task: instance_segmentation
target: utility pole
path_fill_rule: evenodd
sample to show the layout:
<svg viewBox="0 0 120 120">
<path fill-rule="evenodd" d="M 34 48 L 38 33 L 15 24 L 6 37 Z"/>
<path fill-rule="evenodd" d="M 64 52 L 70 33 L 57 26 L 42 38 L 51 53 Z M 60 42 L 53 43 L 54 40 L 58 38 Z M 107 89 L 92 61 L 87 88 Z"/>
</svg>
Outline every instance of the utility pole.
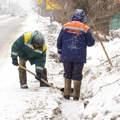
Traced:
<svg viewBox="0 0 120 120">
<path fill-rule="evenodd" d="M 40 11 L 40 7 L 38 7 L 38 23 L 39 21 L 39 17 Z"/>
<path fill-rule="evenodd" d="M 9 13 L 10 15 L 10 10 L 11 6 L 10 8 L 11 0 L 9 0 Z"/>
<path fill-rule="evenodd" d="M 40 10 L 40 6 L 39 4 L 38 11 L 38 21 L 39 23 L 39 18 Z M 37 0 L 37 1 L 40 5 L 41 1 L 41 0 Z"/>
<path fill-rule="evenodd" d="M 51 9 L 52 4 L 49 0 L 50 10 L 50 23 L 52 23 L 52 13 L 53 15 L 52 11 L 52 7 Z"/>
</svg>

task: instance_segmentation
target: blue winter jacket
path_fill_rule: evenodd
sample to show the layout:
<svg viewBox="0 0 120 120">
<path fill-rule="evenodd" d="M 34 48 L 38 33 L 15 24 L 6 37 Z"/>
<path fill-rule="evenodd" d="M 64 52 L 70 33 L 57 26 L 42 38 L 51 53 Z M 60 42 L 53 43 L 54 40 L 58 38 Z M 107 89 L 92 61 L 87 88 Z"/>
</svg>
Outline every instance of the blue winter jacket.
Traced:
<svg viewBox="0 0 120 120">
<path fill-rule="evenodd" d="M 61 30 L 57 40 L 57 44 L 58 54 L 61 54 L 61 61 L 68 61 L 73 62 L 86 63 L 87 47 L 88 45 L 89 47 L 94 45 L 95 44 L 95 40 L 90 31 L 90 28 L 86 25 L 84 23 L 80 22 L 82 20 L 80 19 L 75 19 L 77 18 L 73 16 L 71 22 L 69 22 L 64 25 L 63 26 Z"/>
</svg>

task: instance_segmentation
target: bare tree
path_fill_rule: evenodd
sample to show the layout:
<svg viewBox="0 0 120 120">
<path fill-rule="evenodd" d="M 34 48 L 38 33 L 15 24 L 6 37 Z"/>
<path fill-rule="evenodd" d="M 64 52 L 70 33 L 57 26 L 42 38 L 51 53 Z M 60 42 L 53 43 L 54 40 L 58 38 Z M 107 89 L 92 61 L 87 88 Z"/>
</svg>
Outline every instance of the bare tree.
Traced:
<svg viewBox="0 0 120 120">
<path fill-rule="evenodd" d="M 88 22 L 88 26 L 89 24 L 91 27 L 90 19 L 90 17 L 93 21 L 98 31 L 102 32 L 100 33 L 108 34 L 109 28 L 109 22 L 112 16 L 113 16 L 117 13 L 119 12 L 120 8 L 120 4 L 119 0 L 114 0 L 110 1 L 106 0 L 80 0 L 76 1 L 78 0 L 74 0 L 72 1 L 76 4 L 75 8 L 79 8 L 84 10 L 86 14 L 86 18 Z"/>
<path fill-rule="evenodd" d="M 56 14 L 54 16 L 55 20 L 63 24 L 69 21 L 70 21 L 70 20 L 75 9 L 83 9 L 85 11 L 86 17 L 86 18 L 88 22 L 87 24 L 91 27 L 92 27 L 90 22 L 90 18 L 92 19 L 98 31 L 102 32 L 100 33 L 108 34 L 109 28 L 109 22 L 112 16 L 113 16 L 117 13 L 119 12 L 120 8 L 120 1 L 118 0 L 110 0 L 112 1 L 108 0 L 68 0 L 66 3 L 65 0 L 59 0 L 60 5 L 62 9 L 60 10 L 56 10 Z"/>
<path fill-rule="evenodd" d="M 102 32 L 100 33 L 108 34 L 109 30 L 109 22 L 112 16 L 119 12 L 120 8 L 120 1 L 118 0 L 66 0 L 52 0 L 52 2 L 57 2 L 58 5 L 59 3 L 60 9 L 57 9 L 53 7 L 51 3 L 47 3 L 52 7 L 50 8 L 54 8 L 54 10 L 52 10 L 53 18 L 53 20 L 63 24 L 70 21 L 74 11 L 76 10 L 74 9 L 83 9 L 85 11 L 87 23 L 92 29 L 92 26 L 90 20 L 91 19 L 92 19 L 98 31 Z M 38 6 L 39 6 L 43 9 L 45 9 L 45 1 L 44 4 L 40 4 L 40 5 L 34 0 L 33 0 L 35 5 Z M 48 16 L 50 12 L 49 10 L 45 10 L 47 14 Z"/>
</svg>

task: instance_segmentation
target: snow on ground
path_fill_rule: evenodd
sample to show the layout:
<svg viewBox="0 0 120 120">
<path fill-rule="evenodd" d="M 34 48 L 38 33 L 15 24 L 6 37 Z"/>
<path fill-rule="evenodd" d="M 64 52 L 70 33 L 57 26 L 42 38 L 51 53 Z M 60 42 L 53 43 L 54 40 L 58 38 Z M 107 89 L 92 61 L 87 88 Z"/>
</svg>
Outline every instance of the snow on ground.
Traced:
<svg viewBox="0 0 120 120">
<path fill-rule="evenodd" d="M 39 83 L 34 76 L 27 72 L 28 83 L 29 89 L 27 90 L 20 89 L 18 71 L 18 67 L 12 65 L 10 55 L 10 50 L 12 43 L 8 47 L 8 51 L 7 56 L 0 65 L 0 85 L 1 83 L 0 92 L 1 97 L 0 102 L 0 120 L 120 120 L 120 55 L 120 39 L 114 37 L 112 41 L 103 43 L 108 54 L 111 60 L 113 67 L 111 67 L 104 52 L 100 43 L 97 41 L 94 47 L 88 47 L 87 63 L 84 68 L 83 73 L 84 77 L 82 81 L 80 100 L 78 101 L 73 101 L 72 98 L 69 100 L 64 99 L 62 94 L 59 90 L 51 88 L 40 88 Z M 47 53 L 47 59 L 46 66 L 48 73 L 48 79 L 49 83 L 53 83 L 55 88 L 60 88 L 64 87 L 64 81 L 63 74 L 64 72 L 62 63 L 58 59 L 56 44 L 57 39 L 59 32 L 62 26 L 56 22 L 50 24 L 50 20 L 42 17 L 41 16 L 39 22 L 36 22 L 37 17 L 33 16 L 27 19 L 26 22 L 22 23 L 23 27 L 19 31 L 19 32 L 15 37 L 15 39 L 24 32 L 31 30 L 35 30 L 37 29 L 41 31 L 45 36 L 46 42 L 48 48 Z M 27 69 L 35 73 L 35 66 L 31 66 L 27 61 Z"/>
<path fill-rule="evenodd" d="M 11 19 L 14 18 L 9 16 L 11 15 L 0 15 L 0 21 L 4 19 L 5 21 L 5 17 L 7 19 Z"/>
<path fill-rule="evenodd" d="M 0 15 L 0 18 L 5 18 L 11 15 Z"/>
</svg>

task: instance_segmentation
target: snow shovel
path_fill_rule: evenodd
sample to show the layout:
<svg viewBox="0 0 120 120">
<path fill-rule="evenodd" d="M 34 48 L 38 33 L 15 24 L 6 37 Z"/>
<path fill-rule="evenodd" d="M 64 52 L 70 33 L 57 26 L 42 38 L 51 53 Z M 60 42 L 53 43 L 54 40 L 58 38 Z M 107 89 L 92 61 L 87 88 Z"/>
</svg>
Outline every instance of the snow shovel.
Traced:
<svg viewBox="0 0 120 120">
<path fill-rule="evenodd" d="M 73 90 L 75 89 L 71 88 L 71 97 L 73 97 Z M 60 88 L 60 91 L 63 92 L 64 92 L 64 88 Z"/>
<path fill-rule="evenodd" d="M 57 88 L 52 85 L 43 79 L 41 77 L 41 81 L 48 85 L 49 86 L 55 89 L 59 90 L 63 93 L 64 92 L 64 88 Z M 25 70 L 26 71 L 27 71 L 33 75 L 37 77 L 37 75 L 32 72 L 21 65 L 19 63 L 19 67 Z M 71 93 L 73 93 L 73 88 L 71 88 Z M 72 95 L 71 96 L 72 98 Z"/>
<path fill-rule="evenodd" d="M 26 71 L 27 71 L 36 77 L 38 76 L 32 72 L 21 65 L 19 63 L 19 67 L 25 70 Z M 41 77 L 41 81 L 48 85 L 49 86 L 55 89 L 58 89 L 43 79 Z"/>
</svg>

